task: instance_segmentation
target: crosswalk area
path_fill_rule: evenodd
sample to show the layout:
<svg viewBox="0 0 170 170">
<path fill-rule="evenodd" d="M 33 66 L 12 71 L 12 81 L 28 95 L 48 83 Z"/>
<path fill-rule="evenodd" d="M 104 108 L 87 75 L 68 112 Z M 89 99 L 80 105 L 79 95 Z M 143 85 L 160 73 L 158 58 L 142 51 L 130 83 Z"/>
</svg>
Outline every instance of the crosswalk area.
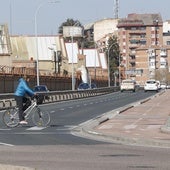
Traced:
<svg viewBox="0 0 170 170">
<path fill-rule="evenodd" d="M 73 129 L 77 127 L 78 126 L 71 125 L 67 125 L 61 126 L 63 125 L 60 125 L 56 126 L 50 126 L 46 127 L 30 126 L 19 126 L 14 128 L 10 128 L 6 127 L 0 128 L 0 134 L 7 134 L 9 133 L 22 134 L 20 133 L 25 134 L 23 133 L 28 134 L 33 134 L 35 131 L 37 135 L 38 134 L 49 134 L 47 133 L 52 134 L 63 133 L 67 134 L 65 133 L 71 133 L 69 132 L 73 130 Z"/>
</svg>

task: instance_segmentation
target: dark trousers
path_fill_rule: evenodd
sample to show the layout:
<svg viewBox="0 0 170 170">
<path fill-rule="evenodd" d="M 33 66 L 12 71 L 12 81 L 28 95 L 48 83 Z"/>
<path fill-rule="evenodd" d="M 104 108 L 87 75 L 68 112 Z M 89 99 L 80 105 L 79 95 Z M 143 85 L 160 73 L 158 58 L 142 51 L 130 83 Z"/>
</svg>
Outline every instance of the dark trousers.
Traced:
<svg viewBox="0 0 170 170">
<path fill-rule="evenodd" d="M 15 101 L 16 99 L 17 106 L 19 110 L 19 119 L 20 121 L 25 120 L 24 116 L 24 112 L 31 104 L 31 102 L 28 98 L 20 96 L 15 96 Z"/>
</svg>

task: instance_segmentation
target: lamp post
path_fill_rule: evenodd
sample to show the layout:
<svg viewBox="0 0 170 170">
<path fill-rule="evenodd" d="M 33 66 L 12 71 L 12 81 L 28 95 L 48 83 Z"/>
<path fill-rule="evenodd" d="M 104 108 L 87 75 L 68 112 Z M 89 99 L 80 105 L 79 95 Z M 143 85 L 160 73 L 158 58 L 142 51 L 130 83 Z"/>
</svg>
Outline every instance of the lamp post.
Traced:
<svg viewBox="0 0 170 170">
<path fill-rule="evenodd" d="M 73 62 L 74 58 L 74 49 L 73 45 L 74 41 L 73 42 L 74 38 L 74 34 L 75 36 L 76 34 L 73 30 L 72 28 L 71 34 L 71 38 L 72 50 L 72 91 L 76 90 L 75 89 L 74 76 L 74 60 Z M 74 27 L 78 24 L 80 23 L 78 21 L 74 23 L 72 27 Z"/>
<path fill-rule="evenodd" d="M 74 67 L 73 60 L 74 56 L 73 55 L 74 55 L 73 42 L 73 33 L 71 37 L 72 48 L 72 90 L 74 91 L 75 90 L 74 83 Z"/>
<path fill-rule="evenodd" d="M 98 45 L 95 41 L 95 56 L 94 63 L 95 61 L 94 66 L 94 74 L 95 84 L 96 82 L 96 64 L 97 58 L 95 58 L 99 56 L 97 55 L 98 53 L 97 54 L 98 49 Z"/>
<path fill-rule="evenodd" d="M 72 88 L 73 92 L 75 89 L 75 85 L 74 70 L 74 45 L 73 47 L 74 41 L 74 37 L 82 37 L 82 32 L 83 30 L 81 26 L 80 27 L 80 22 L 78 21 L 76 22 L 70 26 L 63 26 L 63 36 L 65 37 L 69 37 L 71 40 L 71 55 L 69 57 L 69 63 L 71 63 L 71 68 L 72 66 L 71 70 L 72 84 Z M 78 25 L 78 26 L 75 25 L 79 24 Z"/>
<path fill-rule="evenodd" d="M 60 1 L 47 1 L 49 2 L 44 2 L 40 3 L 35 12 L 34 18 L 35 32 L 36 46 L 36 68 L 37 82 L 37 87 L 39 84 L 39 56 L 38 47 L 38 43 L 37 28 L 37 15 L 41 7 L 46 3 L 56 3 Z"/>
</svg>

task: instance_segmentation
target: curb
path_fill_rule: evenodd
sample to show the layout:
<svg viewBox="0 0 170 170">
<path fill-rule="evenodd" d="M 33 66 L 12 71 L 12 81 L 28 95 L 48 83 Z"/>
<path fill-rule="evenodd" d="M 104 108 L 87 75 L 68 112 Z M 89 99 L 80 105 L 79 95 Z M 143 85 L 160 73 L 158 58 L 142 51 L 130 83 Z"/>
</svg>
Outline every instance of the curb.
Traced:
<svg viewBox="0 0 170 170">
<path fill-rule="evenodd" d="M 125 106 L 106 113 L 99 116 L 95 118 L 85 122 L 79 125 L 77 128 L 73 129 L 73 131 L 72 133 L 77 136 L 86 137 L 91 139 L 95 139 L 95 140 L 107 142 L 124 144 L 129 145 L 143 146 L 152 147 L 163 147 L 170 148 L 170 141 L 165 141 L 150 139 L 132 138 L 125 137 L 120 135 L 121 136 L 111 135 L 107 135 L 103 133 L 96 131 L 95 128 L 96 127 L 101 124 L 113 118 L 117 115 L 122 113 L 123 112 L 136 106 L 144 103 L 150 100 L 163 94 L 164 92 L 157 94 L 148 98 Z M 160 130 L 164 133 L 170 133 L 170 127 L 168 127 L 167 125 L 163 125 Z"/>
<path fill-rule="evenodd" d="M 0 164 L 0 169 L 3 170 L 1 169 L 6 170 L 35 170 L 35 168 L 31 168 L 20 166 L 6 165 L 4 165 Z"/>
</svg>

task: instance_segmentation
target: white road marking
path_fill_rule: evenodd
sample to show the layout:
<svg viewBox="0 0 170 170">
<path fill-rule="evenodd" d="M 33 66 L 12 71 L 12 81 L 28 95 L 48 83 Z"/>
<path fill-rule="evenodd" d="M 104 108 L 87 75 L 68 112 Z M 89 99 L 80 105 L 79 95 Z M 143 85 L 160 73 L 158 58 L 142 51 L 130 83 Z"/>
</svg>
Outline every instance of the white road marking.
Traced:
<svg viewBox="0 0 170 170">
<path fill-rule="evenodd" d="M 27 130 L 36 130 L 34 131 L 38 130 L 42 130 L 46 128 L 47 127 L 39 127 L 35 126 L 35 127 L 28 128 Z"/>
<path fill-rule="evenodd" d="M 124 126 L 124 129 L 128 130 L 129 129 L 134 129 L 138 126 L 137 125 L 131 124 L 132 125 L 128 125 Z"/>
<path fill-rule="evenodd" d="M 12 129 L 7 128 L 9 129 L 0 129 L 2 131 L 8 131 Z"/>
<path fill-rule="evenodd" d="M 55 111 L 51 111 L 50 113 L 55 113 Z"/>
<path fill-rule="evenodd" d="M 63 131 L 72 130 L 78 126 L 69 125 L 65 125 L 65 126 L 62 127 L 64 128 L 58 128 L 55 130 L 59 131 Z"/>
<path fill-rule="evenodd" d="M 0 145 L 10 146 L 14 146 L 14 145 L 6 143 L 1 143 L 0 141 Z"/>
</svg>

